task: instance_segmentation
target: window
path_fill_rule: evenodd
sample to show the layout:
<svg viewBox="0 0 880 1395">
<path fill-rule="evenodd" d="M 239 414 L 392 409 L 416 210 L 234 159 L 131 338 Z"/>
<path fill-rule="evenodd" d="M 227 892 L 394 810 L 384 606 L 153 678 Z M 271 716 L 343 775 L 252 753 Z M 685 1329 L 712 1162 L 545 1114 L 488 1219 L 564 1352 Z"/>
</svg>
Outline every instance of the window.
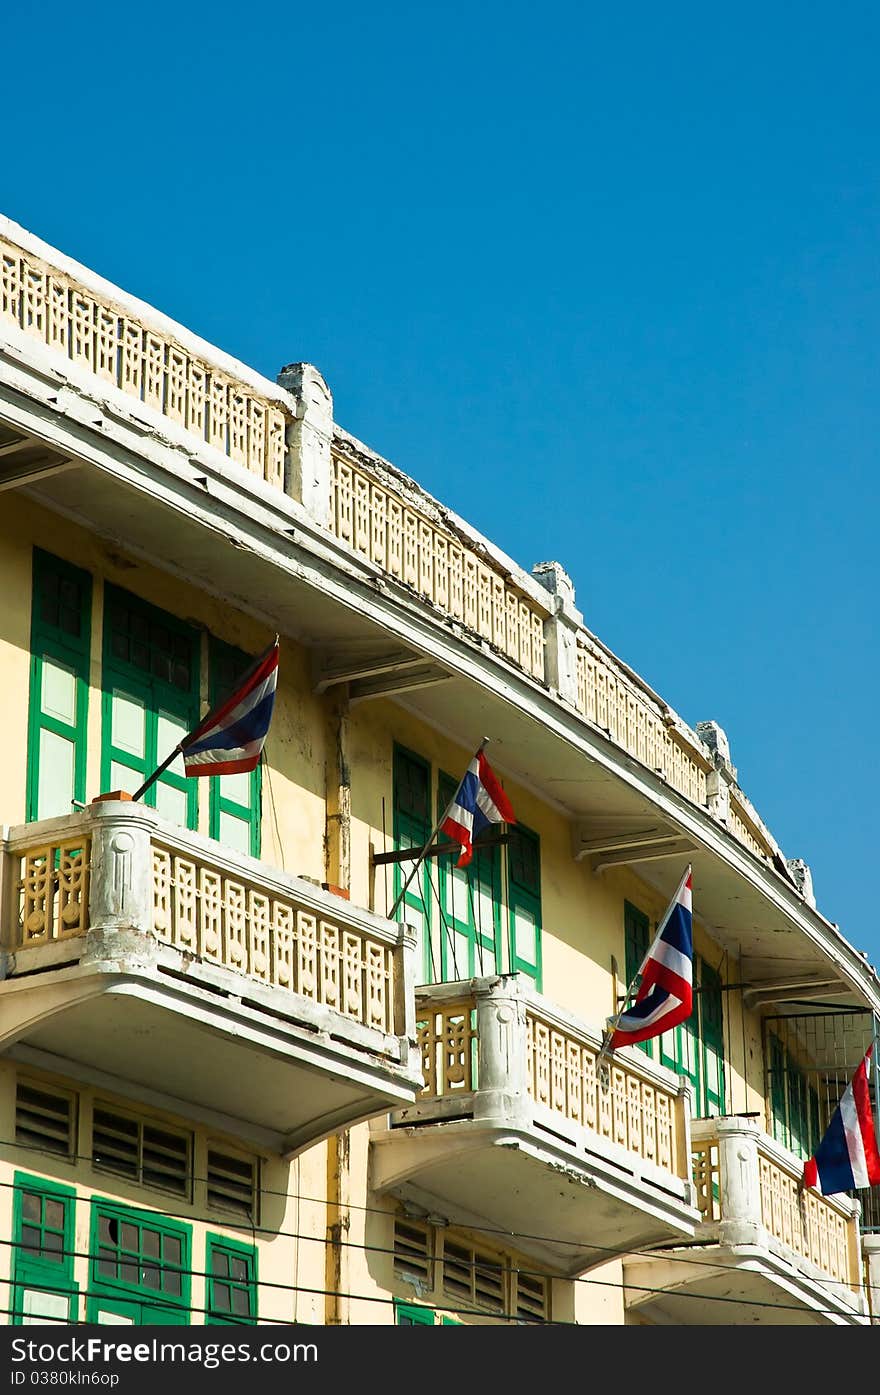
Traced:
<svg viewBox="0 0 880 1395">
<path fill-rule="evenodd" d="M 240 852 L 260 857 L 261 768 L 259 764 L 254 770 L 218 776 L 210 779 L 209 814 L 210 836 Z M 211 638 L 209 654 L 209 705 L 212 709 L 227 698 L 253 662 L 251 656 Z"/>
<path fill-rule="evenodd" d="M 519 824 L 508 829 L 508 843 L 477 849 L 468 868 L 458 869 L 454 853 L 426 860 L 403 897 L 401 917 L 417 926 L 422 946 L 423 982 L 446 982 L 513 971 L 530 977 L 537 988 L 541 988 L 541 924 L 540 841 L 538 836 Z M 395 746 L 393 768 L 393 833 L 396 850 L 424 847 L 433 828 L 431 766 L 419 756 Z M 437 790 L 436 821 L 442 816 L 459 783 L 449 775 L 440 771 Z M 394 864 L 394 896 L 399 894 L 412 863 Z M 439 933 L 439 962 L 434 950 Z"/>
<path fill-rule="evenodd" d="M 207 1324 L 255 1324 L 258 1318 L 257 1257 L 255 1248 L 221 1237 L 208 1234 L 207 1239 L 207 1301 Z"/>
<path fill-rule="evenodd" d="M 510 829 L 510 840 L 507 846 L 510 959 L 510 971 L 523 973 L 534 981 L 537 988 L 541 987 L 541 920 L 540 845 L 538 836 L 519 824 Z"/>
<path fill-rule="evenodd" d="M 12 1322 L 19 1325 L 47 1324 L 59 1325 L 77 1320 L 78 1291 L 73 1279 L 75 1193 L 73 1189 L 20 1174 L 15 1174 Z"/>
<path fill-rule="evenodd" d="M 393 758 L 393 835 L 395 849 L 424 848 L 431 831 L 431 770 L 426 761 L 401 747 L 395 746 Z M 432 893 L 427 860 L 411 880 L 398 912 L 399 917 L 417 928 L 420 942 L 423 982 L 435 981 L 437 972 L 433 969 L 430 934 Z M 398 896 L 412 869 L 412 862 L 394 863 L 394 900 Z"/>
<path fill-rule="evenodd" d="M 638 1045 L 646 1054 L 689 1081 L 691 1086 L 695 1117 L 707 1117 L 723 1112 L 725 1087 L 723 1027 L 723 993 L 720 975 L 701 957 L 694 953 L 694 1006 L 690 1017 L 672 1030 Z M 624 915 L 626 975 L 627 987 L 638 971 L 651 942 L 652 934 L 648 917 L 631 903 L 625 902 Z"/>
<path fill-rule="evenodd" d="M 259 1186 L 258 1167 L 256 1158 L 235 1155 L 209 1146 L 207 1154 L 207 1200 L 210 1207 L 234 1213 L 251 1223 L 258 1223 Z"/>
<path fill-rule="evenodd" d="M 821 1138 L 819 1097 L 816 1088 L 808 1080 L 808 1073 L 777 1035 L 768 1029 L 767 1034 L 769 1069 L 769 1099 L 772 1137 L 795 1154 L 805 1159 L 812 1155 Z"/>
<path fill-rule="evenodd" d="M 91 597 L 91 580 L 88 574 L 40 550 L 34 548 L 26 817 L 30 821 L 71 813 L 73 801 L 85 802 L 86 734 L 88 695 Z"/>
<path fill-rule="evenodd" d="M 513 1255 L 474 1244 L 467 1236 L 399 1216 L 394 1221 L 394 1272 L 436 1307 L 495 1317 L 500 1321 L 541 1322 L 550 1319 L 550 1278 L 529 1266 L 521 1271 Z M 397 1304 L 411 1322 L 424 1323 L 437 1320 L 430 1308 L 408 1303 Z M 421 1316 L 412 1318 L 410 1309 Z"/>
<path fill-rule="evenodd" d="M 132 794 L 197 723 L 199 686 L 198 637 L 192 628 L 119 588 L 106 586 L 105 597 L 102 739 L 102 787 L 106 790 L 124 789 Z M 191 829 L 197 826 L 197 781 L 185 777 L 180 755 L 145 794 L 144 803 L 156 808 L 162 816 Z"/>
<path fill-rule="evenodd" d="M 189 1135 L 158 1126 L 151 1121 L 124 1114 L 96 1104 L 93 1115 L 92 1161 L 96 1167 L 131 1179 L 143 1185 L 171 1192 L 189 1200 L 191 1144 Z"/>
<path fill-rule="evenodd" d="M 16 1085 L 15 1139 L 20 1145 L 69 1157 L 74 1152 L 75 1136 L 75 1096 L 19 1078 Z"/>
<path fill-rule="evenodd" d="M 402 1303 L 395 1303 L 395 1324 L 403 1326 L 436 1325 L 438 1320 L 437 1314 L 431 1309 L 418 1305 Z"/>
<path fill-rule="evenodd" d="M 90 1247 L 90 1295 L 88 1322 L 186 1322 L 190 1301 L 190 1227 L 151 1213 L 141 1213 L 118 1203 L 100 1202 L 93 1205 Z"/>
<path fill-rule="evenodd" d="M 502 956 L 501 923 L 501 847 L 494 846 L 475 851 L 471 863 L 465 868 L 456 868 L 456 855 L 446 854 L 436 860 L 439 894 L 445 923 L 441 937 L 441 981 L 451 981 L 501 972 Z M 442 816 L 457 788 L 457 781 L 442 772 L 439 779 L 438 817 Z"/>
</svg>

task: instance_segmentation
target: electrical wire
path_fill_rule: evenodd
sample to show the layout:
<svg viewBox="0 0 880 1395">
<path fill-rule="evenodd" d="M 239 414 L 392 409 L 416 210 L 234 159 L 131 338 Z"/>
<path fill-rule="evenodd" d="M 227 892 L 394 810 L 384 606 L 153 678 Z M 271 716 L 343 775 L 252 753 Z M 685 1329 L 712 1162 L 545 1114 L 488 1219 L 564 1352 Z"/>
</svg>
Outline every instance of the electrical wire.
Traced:
<svg viewBox="0 0 880 1395">
<path fill-rule="evenodd" d="M 470 1261 L 456 1260 L 462 1267 L 485 1269 L 497 1268 L 499 1272 L 513 1271 L 523 1276 L 571 1283 L 576 1285 L 608 1287 L 621 1290 L 636 1290 L 640 1293 L 668 1294 L 670 1289 L 603 1279 L 587 1274 L 570 1278 L 541 1270 L 529 1269 L 518 1263 L 493 1265 L 484 1255 Z M 253 1233 L 303 1242 L 346 1247 L 362 1252 L 396 1257 L 395 1248 L 362 1242 L 253 1226 Z M 685 1256 L 671 1255 L 664 1252 L 662 1256 L 665 1263 L 685 1263 L 692 1267 L 705 1267 L 715 1271 L 740 1272 L 740 1266 Z M 329 1296 L 342 1296 L 352 1300 L 370 1296 L 331 1290 L 308 1289 L 300 1285 L 288 1285 L 269 1280 L 258 1280 L 258 1286 L 293 1292 L 323 1293 Z M 605 1261 L 625 1258 L 629 1255 L 641 1259 L 651 1258 L 651 1252 L 614 1249 L 610 1247 L 595 1245 L 590 1247 L 605 1256 Z M 781 1309 L 804 1312 L 804 1305 L 788 1305 L 734 1297 L 723 1300 L 770 1309 Z M 221 1224 L 216 1215 L 180 1217 L 167 1212 L 156 1212 L 185 1223 L 199 1222 L 210 1225 Z M 125 1208 L 126 1204 L 97 1196 L 83 1196 L 75 1199 L 90 1205 Z M 676 1297 L 709 1301 L 722 1301 L 722 1296 L 678 1291 Z M 346 1203 L 348 1209 L 372 1212 L 393 1219 L 398 1218 L 396 1212 Z M 852 1292 L 852 1287 L 847 1281 L 828 1278 L 821 1280 L 824 1287 L 838 1287 Z M 552 1243 L 577 1243 L 500 1231 L 491 1233 L 520 1238 L 547 1239 Z M 814 1308 L 814 1312 L 840 1316 L 841 1309 Z M 0 1239 L 0 1245 L 24 1249 L 22 1242 Z M 297 1200 L 327 1203 L 325 1199 L 298 1194 Z M 52 1251 L 89 1258 L 88 1252 L 72 1251 Z M 9 1189 L 22 1188 L 20 1183 L 0 1182 L 0 1186 Z M 200 1274 L 204 1271 L 181 1268 L 180 1272 Z M 474 1309 L 476 1313 L 485 1317 L 486 1309 Z M 467 1230 L 485 1230 L 489 1228 L 468 1226 Z M 38 1190 L 38 1179 L 34 1179 L 34 1191 Z"/>
<path fill-rule="evenodd" d="M 690 1245 L 701 1246 L 708 1242 L 690 1241 L 683 1238 L 649 1249 L 630 1249 L 591 1243 L 588 1248 L 609 1261 L 628 1257 L 643 1258 L 652 1254 L 653 1250 L 662 1250 L 665 1263 L 702 1264 L 713 1269 L 729 1268 L 735 1273 L 740 1266 L 721 1264 L 711 1260 L 704 1261 L 686 1256 L 668 1255 L 669 1248 L 686 1248 Z M 585 1248 L 581 1242 L 564 1237 L 508 1229 L 470 1222 L 457 1228 L 514 1244 L 518 1241 L 528 1241 L 575 1249 Z M 227 1228 L 252 1230 L 266 1236 L 311 1241 L 321 1238 L 271 1227 L 256 1226 L 250 1212 L 242 1223 L 226 1221 Z M 263 1187 L 261 1194 L 324 1206 L 331 1205 L 329 1198 Z M 395 1219 L 399 1217 L 399 1210 L 348 1201 L 343 1204 L 343 1209 Z M 189 1214 L 185 1217 L 152 1204 L 153 1211 L 173 1219 L 201 1222 L 207 1224 L 220 1224 L 216 1214 L 207 1215 Z M 45 1155 L 44 1151 L 35 1146 L 18 1143 L 10 1145 L 9 1141 L 0 1139 L 0 1147 L 11 1146 Z M 108 1198 L 82 1196 L 77 1199 L 90 1204 L 106 1204 Z M 848 1281 L 835 1279 L 829 1276 L 821 1281 L 826 1284 L 849 1288 Z M 69 1160 L 95 1163 L 88 1154 L 65 1155 Z M 95 1166 L 95 1172 L 128 1180 L 123 1174 Z M 362 1248 L 371 1248 L 352 1241 L 339 1241 L 335 1243 Z M 536 1276 L 562 1278 L 542 1270 L 534 1271 Z M 15 1188 L 15 1182 L 0 1181 L 0 1188 Z M 191 1180 L 206 1183 L 211 1179 L 194 1175 Z M 568 1281 L 579 1282 L 580 1277 Z M 517 1266 L 522 1273 L 529 1272 Z M 406 1217 L 417 1221 L 422 1218 Z"/>
</svg>

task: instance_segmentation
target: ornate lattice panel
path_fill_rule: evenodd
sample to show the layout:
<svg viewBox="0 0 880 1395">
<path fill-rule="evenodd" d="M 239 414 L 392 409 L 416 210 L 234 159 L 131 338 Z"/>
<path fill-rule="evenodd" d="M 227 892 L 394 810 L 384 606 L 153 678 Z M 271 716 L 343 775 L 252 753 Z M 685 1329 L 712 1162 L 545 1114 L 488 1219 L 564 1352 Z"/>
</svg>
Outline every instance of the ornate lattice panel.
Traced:
<svg viewBox="0 0 880 1395">
<path fill-rule="evenodd" d="M 706 769 L 685 750 L 648 699 L 621 671 L 617 670 L 597 651 L 581 646 L 578 650 L 578 708 L 588 720 L 609 734 L 615 742 L 649 768 L 661 772 L 674 788 L 700 805 L 706 802 Z"/>
<path fill-rule="evenodd" d="M 858 1273 L 851 1272 L 849 1232 L 855 1221 L 845 1216 L 816 1191 L 799 1187 L 799 1178 L 767 1156 L 759 1155 L 759 1173 L 762 1220 L 767 1230 L 784 1244 L 835 1280 L 850 1285 L 857 1291 L 860 1280 Z"/>
<path fill-rule="evenodd" d="M 380 1031 L 394 1034 L 394 947 L 352 927 L 346 926 L 286 898 L 271 894 L 212 866 L 159 845 L 152 846 L 153 893 L 153 927 L 158 937 L 200 960 L 240 972 L 260 982 L 301 995 Z"/>
<path fill-rule="evenodd" d="M 530 1094 L 535 1101 L 669 1171 L 678 1173 L 675 1111 L 683 1106 L 673 1093 L 645 1079 L 614 1060 L 607 1074 L 597 1069 L 598 1047 L 563 1031 L 536 1016 L 532 1011 L 527 1013 L 527 1077 Z"/>
<path fill-rule="evenodd" d="M 692 1147 L 692 1177 L 696 1193 L 697 1206 L 705 1221 L 717 1221 L 721 1219 L 720 1182 L 720 1162 L 717 1140 L 704 1140 Z"/>
<path fill-rule="evenodd" d="M 18 924 L 14 931 L 14 948 L 21 949 L 80 936 L 88 929 L 88 886 L 90 851 L 90 837 L 81 835 L 75 839 L 46 844 L 20 853 L 20 869 L 18 885 L 19 907 Z"/>
<path fill-rule="evenodd" d="M 483 637 L 532 676 L 544 680 L 543 616 L 496 571 L 452 535 L 448 535 L 351 463 L 334 456 L 332 481 L 331 526 L 336 535 L 374 563 L 409 586 L 440 609 Z"/>
<path fill-rule="evenodd" d="M 0 316 L 97 377 L 134 397 L 202 439 L 268 483 L 283 489 L 286 416 L 280 404 L 257 394 L 216 367 L 200 360 L 166 334 L 129 318 L 121 309 L 32 255 L 0 239 Z"/>
<path fill-rule="evenodd" d="M 475 1050 L 476 1032 L 474 1025 L 475 1005 L 471 999 L 450 1004 L 429 1004 L 420 1006 L 417 1017 L 417 1034 L 425 1085 L 422 1094 L 431 1097 L 468 1092 L 476 1088 Z"/>
</svg>

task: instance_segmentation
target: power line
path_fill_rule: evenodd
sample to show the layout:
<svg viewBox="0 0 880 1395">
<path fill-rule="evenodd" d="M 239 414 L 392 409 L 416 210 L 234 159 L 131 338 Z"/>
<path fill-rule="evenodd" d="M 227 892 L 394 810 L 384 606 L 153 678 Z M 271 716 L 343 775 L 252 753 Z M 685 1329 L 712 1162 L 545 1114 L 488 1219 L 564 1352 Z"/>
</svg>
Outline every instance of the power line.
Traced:
<svg viewBox="0 0 880 1395">
<path fill-rule="evenodd" d="M 471 1269 L 496 1267 L 501 1272 L 513 1272 L 525 1276 L 579 1284 L 669 1296 L 669 1287 L 654 1287 L 598 1278 L 588 1274 L 570 1278 L 541 1270 L 531 1270 L 519 1264 L 500 1264 L 494 1267 L 484 1256 L 470 1261 L 455 1261 Z M 255 1227 L 249 1227 L 256 1233 L 310 1243 L 344 1246 L 364 1253 L 376 1253 L 396 1257 L 394 1248 L 323 1236 Z M 771 1303 L 759 1300 L 677 1291 L 676 1297 L 705 1301 L 726 1302 L 772 1310 L 804 1312 L 804 1305 Z M 269 1280 L 258 1280 L 257 1286 L 292 1292 L 344 1297 L 353 1300 L 388 1302 L 400 1301 L 393 1298 L 371 1300 L 371 1296 L 326 1289 L 314 1289 L 299 1285 L 289 1285 Z M 663 1254 L 664 1262 L 675 1262 L 738 1273 L 739 1266 L 687 1257 Z M 607 1255 L 608 1259 L 622 1259 L 629 1255 L 639 1258 L 651 1258 L 651 1251 L 623 1251 L 597 1245 L 593 1248 Z M 126 1203 L 95 1196 L 74 1198 L 90 1205 L 125 1207 Z M 185 1218 L 174 1216 L 179 1222 L 198 1221 L 205 1224 L 219 1224 L 216 1217 L 192 1216 Z M 395 1213 L 379 1208 L 353 1206 L 349 1209 L 366 1210 L 395 1220 Z M 176 1272 L 211 1277 L 207 1272 L 174 1266 L 162 1266 Z M 821 1280 L 825 1288 L 832 1285 L 852 1291 L 850 1283 L 830 1278 Z M 840 1316 L 842 1310 L 817 1308 L 811 1310 L 821 1315 Z M 90 1252 L 75 1251 L 52 1251 L 82 1258 L 94 1258 Z M 22 1242 L 0 1239 L 0 1244 L 13 1249 L 25 1248 Z M 326 1202 L 324 1198 L 311 1198 L 298 1193 L 289 1195 L 298 1200 Z M 0 1181 L 0 1187 L 23 1190 L 22 1184 Z M 461 1310 L 481 1316 L 487 1316 L 486 1309 Z M 444 1310 L 460 1311 L 444 1304 Z M 513 1315 L 509 1320 L 521 1320 L 520 1315 Z M 156 1212 L 165 1215 L 169 1212 Z"/>
<path fill-rule="evenodd" d="M 371 1302 L 386 1306 L 412 1301 L 408 1299 L 301 1285 L 291 1285 L 271 1280 L 256 1279 L 235 1281 L 242 1287 L 279 1290 L 290 1293 L 303 1293 L 327 1297 L 342 1297 L 352 1301 Z M 584 1325 L 572 1320 L 547 1320 L 504 1310 L 473 1307 L 440 1302 L 425 1305 L 461 1315 L 540 1325 Z M 777 1311 L 804 1312 L 805 1305 L 775 1303 L 726 1295 L 704 1294 L 676 1291 L 675 1297 L 704 1302 L 717 1302 Z M 16 1286 L 74 1296 L 97 1297 L 112 1303 L 113 1295 L 100 1290 L 49 1282 L 41 1277 L 39 1283 L 30 1284 L 27 1280 L 15 1279 Z M 217 1309 L 175 1302 L 159 1290 L 143 1289 L 139 1301 L 150 1302 L 172 1309 L 216 1315 Z M 667 1287 L 658 1287 L 585 1277 L 576 1281 L 619 1290 L 631 1290 L 668 1297 L 670 1292 Z M 148 1261 L 140 1267 L 151 1267 L 190 1277 L 213 1278 L 228 1282 L 225 1277 L 211 1274 L 207 1271 Z M 89 1251 L 64 1249 L 52 1253 L 95 1261 L 96 1256 Z M 842 1316 L 841 1309 L 816 1307 L 810 1310 L 820 1316 Z M 23 1242 L 0 1239 L 0 1244 L 14 1250 L 25 1249 Z M 266 1322 L 284 1323 L 284 1319 L 267 1319 Z M 485 1267 L 475 1260 L 471 1267 Z"/>
<path fill-rule="evenodd" d="M 690 1241 L 684 1236 L 678 1241 L 672 1239 L 664 1245 L 639 1249 L 623 1248 L 592 1243 L 586 1247 L 609 1260 L 651 1257 L 655 1251 L 662 1250 L 664 1262 L 697 1265 L 737 1272 L 739 1266 L 665 1253 L 671 1248 L 684 1248 L 713 1242 Z M 573 1248 L 583 1248 L 581 1242 L 565 1237 L 513 1230 L 468 1222 L 457 1228 L 514 1243 L 522 1240 Z M 253 1234 L 300 1240 L 310 1242 L 321 1238 L 257 1225 L 250 1214 L 238 1223 L 231 1220 L 224 1222 L 228 1227 L 247 1230 Z M 328 1198 L 277 1189 L 261 1188 L 264 1194 L 327 1207 L 331 1204 Z M 348 1201 L 343 1203 L 333 1202 L 344 1209 L 395 1219 L 400 1213 L 395 1209 Z M 158 1213 L 175 1219 L 197 1221 L 207 1224 L 220 1224 L 216 1214 L 180 1216 L 156 1204 L 151 1207 Z M 848 1280 L 836 1279 L 829 1275 L 822 1283 L 850 1289 Z M 0 1146 L 12 1146 L 36 1152 L 42 1151 L 33 1145 L 9 1144 L 9 1140 L 0 1140 Z M 88 1204 L 101 1204 L 106 1198 L 84 1196 L 76 1198 Z M 333 1243 L 357 1248 L 370 1248 L 353 1241 L 339 1239 Z M 76 1161 L 95 1161 L 87 1154 L 65 1155 Z M 568 1278 L 545 1270 L 535 1270 L 536 1276 Z M 14 1188 L 16 1183 L 0 1181 L 0 1187 Z M 192 1181 L 207 1182 L 207 1177 L 193 1176 Z M 580 1282 L 587 1276 L 578 1276 L 567 1281 Z M 124 1176 L 106 1169 L 109 1175 Z M 406 1217 L 418 1221 L 421 1217 Z M 529 1272 L 517 1266 L 522 1273 Z"/>
</svg>

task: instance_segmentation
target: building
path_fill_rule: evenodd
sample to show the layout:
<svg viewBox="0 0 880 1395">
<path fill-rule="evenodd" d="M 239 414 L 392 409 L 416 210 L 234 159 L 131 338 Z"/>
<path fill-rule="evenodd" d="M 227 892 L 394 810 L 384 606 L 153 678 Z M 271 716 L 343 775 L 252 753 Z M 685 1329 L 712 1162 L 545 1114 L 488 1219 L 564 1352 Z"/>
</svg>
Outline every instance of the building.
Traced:
<svg viewBox="0 0 880 1395">
<path fill-rule="evenodd" d="M 314 367 L 295 363 L 268 381 L 6 220 L 0 223 L 0 570 L 7 602 L 0 617 L 3 973 L 0 989 L 0 1303 L 9 1322 L 210 1323 L 869 1323 L 873 1205 L 798 1191 L 799 1172 L 871 1038 L 880 995 L 876 973 L 816 908 L 806 865 L 786 858 L 740 787 L 724 732 L 712 721 L 692 729 L 586 627 L 566 571 L 553 561 L 524 570 L 334 421 L 330 391 Z M 688 861 L 694 866 L 696 1009 L 686 1026 L 596 1068 L 601 1035 Z M 279 692 L 263 765 L 251 775 L 187 781 L 174 763 L 141 801 L 127 799 L 278 631 L 281 645 Z M 481 848 L 467 874 L 437 854 L 412 878 L 394 922 L 387 915 L 477 744 L 485 734 L 518 821 Z"/>
</svg>

